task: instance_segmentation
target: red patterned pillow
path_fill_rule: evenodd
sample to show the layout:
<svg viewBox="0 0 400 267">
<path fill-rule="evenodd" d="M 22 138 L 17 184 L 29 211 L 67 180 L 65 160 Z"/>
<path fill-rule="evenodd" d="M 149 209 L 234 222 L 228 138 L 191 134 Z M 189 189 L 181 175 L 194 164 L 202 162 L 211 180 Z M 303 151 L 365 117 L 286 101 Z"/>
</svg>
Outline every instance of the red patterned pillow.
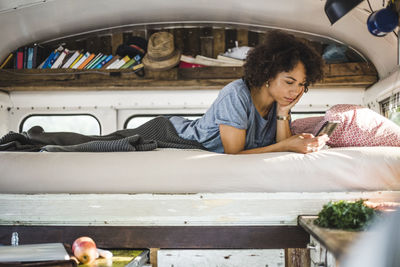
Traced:
<svg viewBox="0 0 400 267">
<path fill-rule="evenodd" d="M 332 147 L 372 146 L 400 146 L 400 126 L 370 109 L 357 105 L 342 104 L 334 106 L 327 111 L 324 118 L 324 121 L 340 121 L 341 123 L 335 130 L 327 144 Z M 313 132 L 314 134 L 319 129 L 320 124 L 316 126 Z"/>
<path fill-rule="evenodd" d="M 319 123 L 324 121 L 324 116 L 320 116 L 318 117 L 310 117 L 298 119 L 294 120 L 291 124 L 291 129 L 293 134 L 310 133 L 316 134 L 314 132 L 314 130 Z"/>
</svg>

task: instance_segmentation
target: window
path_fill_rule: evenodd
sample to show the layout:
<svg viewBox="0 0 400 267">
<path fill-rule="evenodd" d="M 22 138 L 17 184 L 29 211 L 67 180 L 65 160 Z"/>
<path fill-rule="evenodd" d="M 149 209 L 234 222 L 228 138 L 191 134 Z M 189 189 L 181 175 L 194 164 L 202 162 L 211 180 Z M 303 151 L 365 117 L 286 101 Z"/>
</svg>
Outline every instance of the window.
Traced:
<svg viewBox="0 0 400 267">
<path fill-rule="evenodd" d="M 398 125 L 400 125 L 400 92 L 399 92 L 386 99 L 381 102 L 381 112 L 384 116 L 388 118 L 394 122 Z"/>
<path fill-rule="evenodd" d="M 101 129 L 99 121 L 93 116 L 88 114 L 62 114 L 45 115 L 39 114 L 41 115 L 31 115 L 25 118 L 22 122 L 20 126 L 20 132 L 24 131 L 28 131 L 31 127 L 36 126 L 40 126 L 47 132 L 73 132 L 88 135 L 101 135 Z"/>
<path fill-rule="evenodd" d="M 141 125 L 154 118 L 164 114 L 148 114 L 144 115 L 135 115 L 128 118 L 124 125 L 124 129 L 131 129 L 136 128 Z M 163 116 L 180 116 L 188 119 L 193 120 L 200 118 L 203 114 L 171 114 Z"/>
<path fill-rule="evenodd" d="M 291 115 L 291 120 L 293 121 L 297 119 L 305 118 L 310 117 L 315 117 L 324 116 L 325 114 L 325 112 L 292 112 Z"/>
</svg>

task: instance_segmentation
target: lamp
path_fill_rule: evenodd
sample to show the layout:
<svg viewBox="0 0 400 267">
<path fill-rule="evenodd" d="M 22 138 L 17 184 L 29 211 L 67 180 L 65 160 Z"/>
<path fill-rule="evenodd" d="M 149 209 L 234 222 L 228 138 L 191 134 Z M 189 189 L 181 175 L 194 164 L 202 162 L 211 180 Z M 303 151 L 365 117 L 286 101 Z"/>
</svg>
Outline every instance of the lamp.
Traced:
<svg viewBox="0 0 400 267">
<path fill-rule="evenodd" d="M 328 16 L 328 18 L 332 25 L 351 10 L 363 1 L 364 0 L 327 0 L 324 7 L 326 15 Z"/>
<path fill-rule="evenodd" d="M 399 22 L 399 18 L 397 13 L 393 4 L 393 2 L 392 2 L 388 4 L 386 8 L 376 11 L 370 14 L 367 21 L 367 26 L 370 33 L 376 36 L 380 37 L 384 36 L 388 33 L 394 31 L 397 26 Z"/>
</svg>

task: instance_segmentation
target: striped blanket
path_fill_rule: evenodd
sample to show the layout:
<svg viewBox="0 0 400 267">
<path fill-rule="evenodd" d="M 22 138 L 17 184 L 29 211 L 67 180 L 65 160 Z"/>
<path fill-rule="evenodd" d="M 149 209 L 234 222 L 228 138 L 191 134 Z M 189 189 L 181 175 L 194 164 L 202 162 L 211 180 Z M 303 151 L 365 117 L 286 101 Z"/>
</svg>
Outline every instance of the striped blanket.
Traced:
<svg viewBox="0 0 400 267">
<path fill-rule="evenodd" d="M 128 129 L 120 130 L 104 136 L 91 136 L 68 132 L 51 132 L 47 133 L 39 126 L 35 126 L 26 132 L 20 133 L 11 132 L 7 134 L 0 139 L 0 151 L 37 151 L 60 152 L 107 152 L 130 151 L 150 151 L 159 148 L 196 149 L 205 149 L 202 145 L 195 141 L 182 139 L 177 133 L 174 127 L 167 117 L 160 116 L 134 129 Z"/>
</svg>

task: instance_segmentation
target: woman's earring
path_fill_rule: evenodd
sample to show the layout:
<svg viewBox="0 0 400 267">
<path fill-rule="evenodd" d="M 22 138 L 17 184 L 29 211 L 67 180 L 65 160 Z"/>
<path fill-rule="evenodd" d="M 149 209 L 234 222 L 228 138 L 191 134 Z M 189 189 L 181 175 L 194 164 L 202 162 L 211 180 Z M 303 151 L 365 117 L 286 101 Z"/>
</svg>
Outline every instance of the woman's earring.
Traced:
<svg viewBox="0 0 400 267">
<path fill-rule="evenodd" d="M 270 87 L 268 80 L 266 83 L 266 87 L 269 88 L 269 85 Z"/>
</svg>

